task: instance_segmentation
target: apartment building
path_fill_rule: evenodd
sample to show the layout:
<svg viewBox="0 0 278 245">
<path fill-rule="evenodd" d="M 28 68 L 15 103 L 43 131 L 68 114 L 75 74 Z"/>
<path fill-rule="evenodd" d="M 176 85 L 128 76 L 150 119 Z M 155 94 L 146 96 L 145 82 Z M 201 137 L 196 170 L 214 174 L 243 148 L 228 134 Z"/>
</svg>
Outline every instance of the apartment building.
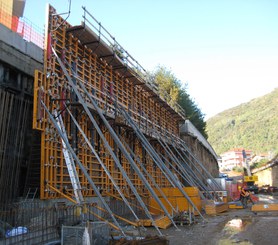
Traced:
<svg viewBox="0 0 278 245">
<path fill-rule="evenodd" d="M 221 157 L 221 161 L 219 161 L 219 168 L 222 170 L 231 170 L 235 167 L 243 167 L 246 158 L 249 159 L 251 158 L 252 152 L 251 150 L 247 150 L 243 148 L 234 148 L 220 155 Z"/>
</svg>

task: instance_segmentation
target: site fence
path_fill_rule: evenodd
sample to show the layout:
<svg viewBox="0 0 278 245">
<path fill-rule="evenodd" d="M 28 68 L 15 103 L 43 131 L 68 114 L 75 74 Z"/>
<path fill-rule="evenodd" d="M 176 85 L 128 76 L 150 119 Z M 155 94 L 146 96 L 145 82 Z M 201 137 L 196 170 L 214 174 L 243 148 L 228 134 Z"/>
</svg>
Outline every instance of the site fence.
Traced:
<svg viewBox="0 0 278 245">
<path fill-rule="evenodd" d="M 35 200 L 33 201 L 26 201 L 15 203 L 0 209 L 0 245 L 19 245 L 42 244 L 44 245 L 54 241 L 61 242 L 65 244 L 71 244 L 65 241 L 71 238 L 75 241 L 83 242 L 77 238 L 80 237 L 80 231 L 83 235 L 86 226 L 87 227 L 90 235 L 90 239 L 99 242 L 108 240 L 111 228 L 107 222 L 103 222 L 96 218 L 95 214 L 107 221 L 111 221 L 109 214 L 100 210 L 96 203 L 89 203 L 82 206 L 76 205 L 67 205 L 63 202 L 58 202 L 54 203 L 49 207 L 45 207 L 46 203 L 39 200 Z M 129 209 L 124 205 L 122 201 L 112 199 L 107 202 L 114 214 L 130 219 L 132 215 Z M 144 217 L 139 205 L 136 201 L 132 201 L 135 210 Z M 127 224 L 120 221 L 121 225 L 126 226 Z M 76 245 L 80 243 L 72 243 Z M 105 243 L 97 243 L 101 245 Z"/>
<path fill-rule="evenodd" d="M 85 218 L 81 211 L 81 207 L 76 205 L 68 206 L 57 203 L 50 207 L 43 207 L 41 202 L 23 202 L 11 205 L 10 207 L 0 211 L 0 245 L 13 245 L 17 244 L 21 245 L 38 244 L 45 244 L 48 242 L 58 240 L 60 241 L 62 228 L 64 226 L 71 226 L 73 227 L 82 225 L 84 219 L 88 220 L 92 222 L 96 221 L 95 217 L 89 213 L 87 213 Z M 87 205 L 88 210 L 94 207 Z"/>
<path fill-rule="evenodd" d="M 44 44 L 44 37 L 43 30 L 34 24 L 29 20 L 25 17 L 19 17 L 15 15 L 13 15 L 13 12 L 12 7 L 9 6 L 3 2 L 1 2 L 0 5 L 0 23 L 8 28 L 12 31 L 19 34 L 25 41 L 34 43 L 35 44 L 41 48 L 43 48 Z"/>
</svg>

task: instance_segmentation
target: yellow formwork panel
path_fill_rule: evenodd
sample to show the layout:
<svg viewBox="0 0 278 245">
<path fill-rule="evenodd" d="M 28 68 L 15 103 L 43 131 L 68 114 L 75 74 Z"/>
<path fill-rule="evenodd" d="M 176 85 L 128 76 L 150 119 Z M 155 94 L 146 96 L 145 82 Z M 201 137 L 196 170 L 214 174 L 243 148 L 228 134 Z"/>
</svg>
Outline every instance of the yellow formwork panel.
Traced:
<svg viewBox="0 0 278 245">
<path fill-rule="evenodd" d="M 228 204 L 226 203 L 219 203 L 217 204 L 213 203 L 209 203 L 205 205 L 205 211 L 207 215 L 216 215 L 216 214 L 224 212 L 228 210 Z"/>
<path fill-rule="evenodd" d="M 188 211 L 189 209 L 193 210 L 189 202 L 188 201 L 177 188 L 161 188 L 167 199 L 171 204 L 173 207 L 179 211 Z M 197 187 L 184 187 L 183 190 L 186 190 L 185 191 L 191 200 L 200 212 L 201 209 L 201 199 L 199 195 L 199 192 Z M 149 203 L 150 209 L 153 213 L 157 214 L 161 214 L 164 213 L 159 211 L 160 207 L 158 203 L 156 202 L 154 198 L 150 197 Z M 171 207 L 169 204 L 162 195 L 156 188 L 155 190 L 156 194 L 159 196 L 160 200 L 164 205 L 168 211 L 168 212 L 172 212 Z M 198 212 L 193 212 L 197 215 L 198 215 Z"/>
<path fill-rule="evenodd" d="M 161 188 L 161 190 L 166 196 L 171 197 L 176 197 L 183 196 L 183 195 L 178 188 L 168 187 L 164 187 L 166 188 Z M 189 197 L 198 196 L 199 196 L 199 189 L 196 187 L 183 187 L 183 189 Z M 160 197 L 162 197 L 162 195 L 158 189 L 154 189 L 155 193 Z"/>
<path fill-rule="evenodd" d="M 149 203 L 150 211 L 155 214 L 162 214 L 164 213 L 161 209 L 159 205 L 153 197 L 150 197 Z M 162 202 L 164 206 L 167 210 L 167 211 L 171 213 L 172 211 L 172 209 L 168 202 L 163 198 L 159 198 L 161 202 Z M 167 197 L 167 199 L 171 204 L 175 209 L 177 206 L 177 198 L 175 198 Z"/>
<path fill-rule="evenodd" d="M 199 194 L 199 189 L 196 187 L 184 187 L 183 189 L 187 194 L 190 197 L 198 196 Z M 178 188 L 173 188 L 173 192 L 172 195 L 175 196 L 183 196 L 183 195 Z"/>
<path fill-rule="evenodd" d="M 172 224 L 171 220 L 166 216 L 164 216 L 160 218 L 155 220 L 155 224 L 158 225 L 156 226 L 162 229 L 166 229 L 170 227 Z"/>
<path fill-rule="evenodd" d="M 46 34 L 44 57 L 44 71 L 35 71 L 34 93 L 33 128 L 41 131 L 41 183 L 40 194 L 42 199 L 58 198 L 60 194 L 54 191 L 73 193 L 69 175 L 65 164 L 60 137 L 48 118 L 41 102 L 42 101 L 50 111 L 56 109 L 61 112 L 70 143 L 75 149 L 80 160 L 87 170 L 97 187 L 104 192 L 108 190 L 113 193 L 117 194 L 112 183 L 91 151 L 75 128 L 73 123 L 65 109 L 65 102 L 72 104 L 71 109 L 81 127 L 99 154 L 102 161 L 109 170 L 118 185 L 125 193 L 130 194 L 125 180 L 97 134 L 92 124 L 76 100 L 61 68 L 51 50 L 53 48 L 66 66 L 67 71 L 73 78 L 73 73 L 69 67 L 73 68 L 88 90 L 97 101 L 98 105 L 104 112 L 113 115 L 115 110 L 112 98 L 114 97 L 129 112 L 131 116 L 140 126 L 142 131 L 148 133 L 149 128 L 161 131 L 165 130 L 178 135 L 178 119 L 173 118 L 170 111 L 164 108 L 164 104 L 158 100 L 154 100 L 150 93 L 141 86 L 135 85 L 122 74 L 114 70 L 105 60 L 98 57 L 94 51 L 83 45 L 74 35 L 66 31 L 72 26 L 59 15 L 55 15 L 56 10 L 50 6 L 49 11 L 49 21 L 46 27 Z M 158 167 L 154 164 L 152 160 L 144 151 L 138 139 L 131 133 L 119 133 L 128 144 L 132 142 L 134 151 L 148 171 L 160 186 L 170 188 L 170 184 Z M 96 118 L 109 144 L 115 152 L 125 170 L 141 195 L 149 195 L 141 179 L 134 172 L 127 160 L 119 152 L 109 132 L 102 125 Z M 80 182 L 84 196 L 95 196 L 88 181 L 77 167 Z M 160 152 L 164 152 L 161 147 L 153 146 Z M 116 132 L 118 127 L 112 124 Z M 120 127 L 123 132 L 125 129 Z M 169 124 L 169 118 L 172 118 Z"/>
</svg>

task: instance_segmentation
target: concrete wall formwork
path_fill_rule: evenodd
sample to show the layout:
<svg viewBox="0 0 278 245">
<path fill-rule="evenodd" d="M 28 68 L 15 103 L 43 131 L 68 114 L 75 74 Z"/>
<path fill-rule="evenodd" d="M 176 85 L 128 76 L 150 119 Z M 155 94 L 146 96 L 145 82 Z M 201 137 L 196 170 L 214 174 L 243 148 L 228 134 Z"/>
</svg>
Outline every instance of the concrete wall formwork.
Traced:
<svg viewBox="0 0 278 245">
<path fill-rule="evenodd" d="M 12 199 L 26 192 L 30 182 L 33 177 L 28 173 L 36 173 L 35 187 L 39 189 L 41 199 L 54 199 L 63 198 L 64 193 L 70 196 L 73 191 L 62 151 L 60 138 L 42 106 L 42 100 L 51 112 L 54 108 L 60 112 L 65 124 L 69 141 L 84 166 L 99 189 L 103 193 L 117 194 L 116 190 L 95 156 L 91 152 L 65 109 L 70 109 L 79 123 L 101 159 L 108 169 L 122 192 L 128 196 L 133 196 L 123 175 L 119 170 L 93 125 L 89 120 L 69 85 L 64 73 L 53 52 L 52 48 L 56 51 L 76 85 L 80 80 L 96 100 L 98 105 L 121 141 L 130 147 L 131 151 L 137 156 L 136 162 L 142 164 L 140 171 L 144 168 L 151 175 L 146 177 L 150 184 L 153 180 L 161 187 L 171 187 L 171 182 L 156 161 L 146 150 L 142 142 L 131 127 L 116 109 L 117 104 L 124 108 L 141 131 L 149 141 L 152 149 L 170 171 L 177 175 L 180 167 L 167 152 L 164 145 L 159 142 L 157 135 L 170 135 L 179 139 L 179 127 L 184 121 L 184 117 L 160 98 L 150 86 L 118 57 L 116 62 L 114 50 L 99 41 L 98 37 L 82 26 L 72 27 L 59 16 L 51 17 L 56 10 L 50 6 L 48 34 L 44 51 L 35 45 L 26 41 L 20 36 L 0 24 L 1 32 L 5 33 L 0 40 L 0 70 L 1 100 L 10 97 L 28 104 L 25 112 L 16 106 L 12 109 L 21 113 L 6 113 L 0 126 L 0 131 L 5 142 L 4 132 L 16 132 L 12 128 L 8 130 L 4 124 L 11 115 L 24 115 L 24 124 L 21 119 L 14 118 L 20 132 L 25 137 L 20 137 L 19 145 L 26 156 L 17 158 L 18 163 L 14 165 L 17 170 L 11 178 L 23 179 L 16 186 L 10 184 L 9 188 L 16 189 L 19 184 L 22 188 L 20 192 L 7 191 L 6 184 L 1 185 L 2 200 L 7 199 L 3 193 L 13 193 Z M 117 145 L 88 100 L 86 102 L 91 109 L 103 135 L 139 193 L 146 198 L 150 195 L 143 180 L 138 175 Z M 183 137 L 191 152 L 187 152 L 190 160 L 189 165 L 192 169 L 197 159 L 212 175 L 217 176 L 217 163 L 213 154 L 191 135 Z M 94 197 L 95 193 L 89 185 L 88 181 L 77 166 L 77 171 L 82 188 L 82 192 L 85 197 Z M 87 35 L 97 37 L 97 40 L 82 44 L 85 40 L 81 40 Z M 2 168 L 11 163 L 3 158 L 0 164 Z M 4 142 L 0 145 L 2 152 L 6 152 Z M 197 170 L 205 175 L 205 171 L 199 166 Z M 10 172 L 2 172 L 2 182 L 4 175 L 8 176 Z M 32 160 L 35 151 L 39 156 Z M 33 132 L 29 127 L 33 120 Z M 34 106 L 32 101 L 34 87 Z M 182 179 L 178 176 L 179 180 L 187 185 Z M 34 115 L 30 115 L 32 108 Z M 204 182 L 207 180 L 199 176 Z M 34 82 L 32 77 L 35 73 Z"/>
<path fill-rule="evenodd" d="M 141 82 L 119 60 L 117 64 L 123 66 L 116 69 L 105 59 L 105 52 L 111 52 L 104 43 L 98 43 L 94 49 L 90 49 L 86 45 L 82 45 L 82 38 L 88 37 L 88 42 L 93 43 L 94 35 L 89 31 L 81 27 L 72 27 L 59 16 L 51 18 L 55 10 L 50 6 L 48 30 L 56 30 L 48 34 L 45 53 L 44 72 L 37 72 L 35 82 L 34 113 L 33 129 L 41 130 L 42 136 L 41 175 L 41 198 L 57 198 L 60 194 L 52 191 L 49 186 L 57 187 L 61 192 L 66 188 L 68 192 L 73 192 L 72 188 L 68 183 L 69 176 L 66 170 L 59 137 L 48 118 L 39 100 L 43 100 L 47 107 L 61 111 L 67 106 L 71 110 L 87 136 L 96 149 L 101 159 L 115 179 L 117 184 L 127 195 L 131 194 L 123 175 L 106 149 L 105 144 L 81 107 L 73 105 L 78 103 L 70 88 L 64 73 L 60 71 L 61 67 L 52 51 L 52 47 L 57 52 L 72 78 L 74 83 L 82 82 L 90 93 L 96 100 L 99 107 L 109 120 L 113 129 L 141 160 L 148 172 L 152 174 L 159 185 L 166 187 L 171 185 L 166 178 L 150 157 L 146 155 L 141 143 L 135 135 L 117 113 L 116 103 L 125 108 L 143 132 L 150 134 L 151 129 L 162 130 L 167 130 L 178 136 L 179 120 L 183 119 L 177 114 L 176 118 L 171 116 L 173 109 L 155 101 L 154 93 Z M 85 144 L 81 144 L 82 137 L 73 124 L 68 113 L 64 111 L 62 115 L 70 142 L 95 183 L 101 191 L 116 194 L 113 185 L 96 158 L 89 150 Z M 143 195 L 147 195 L 147 191 L 141 178 L 136 174 L 124 155 L 120 150 L 97 114 L 93 114 L 106 140 L 136 187 L 137 191 Z M 77 168 L 80 175 L 83 196 L 92 196 L 96 194 L 90 187 L 88 181 Z M 83 32 L 82 36 L 78 35 L 79 28 Z M 166 118 L 174 118 L 170 124 Z M 87 99 L 87 105 L 91 106 Z M 158 150 L 160 146 L 154 146 Z"/>
</svg>

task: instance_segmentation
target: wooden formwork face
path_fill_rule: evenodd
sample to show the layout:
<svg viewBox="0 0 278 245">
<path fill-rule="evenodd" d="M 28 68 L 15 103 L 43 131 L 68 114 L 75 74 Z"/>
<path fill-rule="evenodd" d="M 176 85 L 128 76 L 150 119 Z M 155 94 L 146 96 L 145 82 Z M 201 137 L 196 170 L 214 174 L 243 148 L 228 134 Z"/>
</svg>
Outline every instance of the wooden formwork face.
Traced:
<svg viewBox="0 0 278 245">
<path fill-rule="evenodd" d="M 64 74 L 51 49 L 52 46 L 63 63 L 73 80 L 78 79 L 84 84 L 86 88 L 96 100 L 99 106 L 110 120 L 112 126 L 117 133 L 131 148 L 138 157 L 143 165 L 160 186 L 168 188 L 169 184 L 163 174 L 143 148 L 133 132 L 124 125 L 115 124 L 115 101 L 128 111 L 133 119 L 144 133 L 151 134 L 153 129 L 160 132 L 167 131 L 177 135 L 179 121 L 171 116 L 171 112 L 164 108 L 158 99 L 154 100 L 152 94 L 139 85 L 135 85 L 120 73 L 116 71 L 90 49 L 83 45 L 77 38 L 67 31 L 71 26 L 58 15 L 53 15 L 56 10 L 50 7 L 49 12 L 49 20 L 46 30 L 46 41 L 44 59 L 44 71 L 36 71 L 35 77 L 33 123 L 33 128 L 41 131 L 41 187 L 40 194 L 42 199 L 58 198 L 59 194 L 51 189 L 50 186 L 55 188 L 61 192 L 72 194 L 73 192 L 67 168 L 63 157 L 61 140 L 57 132 L 51 123 L 41 103 L 41 100 L 51 112 L 55 109 L 61 113 L 70 143 L 75 150 L 81 162 L 85 166 L 93 181 L 103 193 L 107 192 L 117 194 L 112 183 L 96 158 L 91 152 L 81 134 L 74 125 L 65 109 L 68 106 L 103 162 L 106 166 L 117 184 L 124 193 L 131 194 L 128 186 L 120 171 L 116 166 L 88 117 L 77 100 Z M 103 126 L 98 117 L 94 115 L 107 141 L 112 148 L 130 178 L 140 194 L 148 194 L 141 180 L 131 167 L 127 160 L 117 148 L 108 130 Z M 94 192 L 90 187 L 89 182 L 77 166 L 82 191 L 84 196 L 94 196 Z M 163 149 L 156 147 L 163 155 Z M 151 182 L 148 176 L 147 179 Z"/>
</svg>

